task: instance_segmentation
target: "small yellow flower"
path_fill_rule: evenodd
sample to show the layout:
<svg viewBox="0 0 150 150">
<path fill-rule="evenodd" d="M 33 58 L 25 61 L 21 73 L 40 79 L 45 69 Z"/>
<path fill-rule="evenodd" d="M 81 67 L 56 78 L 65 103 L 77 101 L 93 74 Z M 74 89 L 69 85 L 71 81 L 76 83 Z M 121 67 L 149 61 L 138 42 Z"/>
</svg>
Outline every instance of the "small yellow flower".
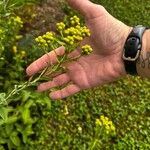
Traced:
<svg viewBox="0 0 150 150">
<path fill-rule="evenodd" d="M 85 26 L 80 29 L 83 37 L 89 37 L 91 34 L 89 29 Z"/>
<path fill-rule="evenodd" d="M 103 124 L 105 125 L 105 129 L 109 131 L 110 129 L 110 128 L 107 124 Z"/>
<path fill-rule="evenodd" d="M 68 29 L 63 32 L 67 35 L 70 33 Z"/>
<path fill-rule="evenodd" d="M 24 58 L 26 56 L 26 52 L 25 51 L 21 51 L 20 56 L 22 58 Z"/>
<path fill-rule="evenodd" d="M 79 132 L 82 132 L 82 127 L 79 126 L 78 129 Z"/>
<path fill-rule="evenodd" d="M 39 42 L 43 44 L 46 44 L 46 40 L 42 39 L 39 41 Z"/>
<path fill-rule="evenodd" d="M 63 31 L 65 29 L 66 25 L 62 22 L 56 24 L 56 29 L 59 31 Z"/>
<path fill-rule="evenodd" d="M 68 106 L 66 104 L 64 110 L 64 112 L 65 110 L 64 115 L 68 115 L 69 114 L 68 110 Z"/>
<path fill-rule="evenodd" d="M 15 21 L 22 24 L 23 23 L 20 17 L 18 15 L 15 19 Z"/>
<path fill-rule="evenodd" d="M 46 32 L 45 34 L 36 38 L 35 39 L 35 40 L 39 47 L 45 48 L 49 48 L 48 47 L 51 43 L 52 42 L 55 40 L 55 34 L 52 32 Z"/>
<path fill-rule="evenodd" d="M 70 21 L 71 25 L 74 25 L 72 26 L 76 25 L 80 25 L 80 18 L 76 16 L 74 16 L 70 18 Z"/>
<path fill-rule="evenodd" d="M 72 45 L 75 43 L 72 41 L 70 41 L 69 44 Z"/>
<path fill-rule="evenodd" d="M 24 37 L 21 35 L 17 35 L 16 38 L 18 40 L 22 39 Z"/>
<path fill-rule="evenodd" d="M 9 24 L 13 23 L 13 24 L 18 26 L 19 25 L 21 27 L 23 27 L 23 22 L 19 16 L 15 16 L 17 17 L 11 17 L 11 22 L 10 20 Z"/>
<path fill-rule="evenodd" d="M 46 47 L 48 47 L 48 44 L 46 43 L 43 45 Z"/>
<path fill-rule="evenodd" d="M 100 118 L 103 122 L 105 119 L 105 117 L 103 115 L 101 116 L 100 117 Z"/>
<path fill-rule="evenodd" d="M 95 125 L 96 124 L 98 126 L 102 126 L 102 121 L 101 123 L 100 119 L 96 119 Z"/>
<path fill-rule="evenodd" d="M 89 45 L 85 45 L 83 46 L 82 47 L 82 54 L 84 55 L 88 55 L 92 53 L 93 51 L 92 47 Z"/>
<path fill-rule="evenodd" d="M 115 131 L 116 130 L 114 125 L 113 125 L 109 128 L 113 131 Z"/>
<path fill-rule="evenodd" d="M 83 39 L 81 36 L 77 35 L 78 36 L 73 36 L 75 40 L 80 41 L 84 40 Z"/>
<path fill-rule="evenodd" d="M 64 38 L 63 40 L 68 43 L 69 41 L 69 39 L 68 38 Z"/>
<path fill-rule="evenodd" d="M 113 133 L 115 133 L 115 127 L 112 122 L 113 121 L 109 120 L 109 118 L 104 116 L 103 114 L 101 117 L 100 115 L 100 119 L 96 119 L 96 125 L 99 126 L 103 127 L 106 134 Z M 102 124 L 99 124 L 100 123 Z"/>
<path fill-rule="evenodd" d="M 17 52 L 17 47 L 15 46 L 13 46 L 13 53 L 16 54 Z"/>
<path fill-rule="evenodd" d="M 74 40 L 73 36 L 67 36 L 67 37 L 62 39 L 68 44 L 73 45 L 74 44 Z"/>
</svg>

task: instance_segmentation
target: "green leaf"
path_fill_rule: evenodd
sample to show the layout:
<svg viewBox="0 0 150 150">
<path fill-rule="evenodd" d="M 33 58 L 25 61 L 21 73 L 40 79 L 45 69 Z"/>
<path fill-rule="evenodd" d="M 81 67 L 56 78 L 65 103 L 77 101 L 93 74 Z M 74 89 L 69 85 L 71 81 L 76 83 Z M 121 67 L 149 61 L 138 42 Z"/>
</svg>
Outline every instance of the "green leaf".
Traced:
<svg viewBox="0 0 150 150">
<path fill-rule="evenodd" d="M 7 143 L 8 147 L 9 150 L 12 150 L 14 147 L 14 145 L 10 139 Z"/>
<path fill-rule="evenodd" d="M 23 141 L 26 145 L 28 138 L 27 136 L 23 134 Z"/>
<path fill-rule="evenodd" d="M 24 106 L 25 108 L 29 109 L 32 105 L 34 102 L 33 100 L 29 100 L 29 102 L 28 100 Z"/>
<path fill-rule="evenodd" d="M 12 132 L 14 128 L 14 125 L 6 125 L 5 128 L 6 133 L 9 137 Z"/>
<path fill-rule="evenodd" d="M 2 126 L 5 122 L 3 119 L 0 119 L 0 126 Z"/>
<path fill-rule="evenodd" d="M 24 124 L 30 123 L 31 119 L 30 114 L 30 110 L 28 108 L 24 108 L 22 112 L 22 117 Z"/>
<path fill-rule="evenodd" d="M 7 143 L 7 139 L 0 137 L 0 144 L 6 144 Z"/>
<path fill-rule="evenodd" d="M 5 107 L 0 107 L 0 116 L 3 120 L 7 120 L 8 116 L 8 109 Z"/>
<path fill-rule="evenodd" d="M 7 124 L 11 124 L 15 123 L 18 119 L 17 117 L 13 116 L 11 117 L 10 117 L 4 122 Z"/>
<path fill-rule="evenodd" d="M 44 99 L 44 103 L 46 103 L 48 109 L 51 109 L 51 102 L 49 98 L 45 97 Z"/>
<path fill-rule="evenodd" d="M 12 142 L 15 146 L 20 146 L 21 142 L 17 134 L 17 132 L 13 132 L 10 137 L 10 138 Z"/>
<path fill-rule="evenodd" d="M 14 126 L 16 126 L 16 130 L 21 133 L 22 133 L 24 127 L 20 124 L 15 123 L 17 124 Z"/>
<path fill-rule="evenodd" d="M 32 129 L 32 125 L 28 125 L 24 130 L 24 134 L 27 136 L 32 135 L 34 133 Z"/>
<path fill-rule="evenodd" d="M 24 102 L 28 100 L 31 94 L 31 92 L 27 91 L 22 91 L 22 99 Z"/>
<path fill-rule="evenodd" d="M 3 146 L 1 144 L 0 146 L 0 150 L 5 150 Z"/>
<path fill-rule="evenodd" d="M 29 125 L 23 130 L 23 135 L 22 133 L 23 138 L 23 142 L 26 143 L 27 143 L 28 137 L 29 136 L 33 134 L 34 133 L 32 129 L 32 127 L 33 126 Z"/>
</svg>

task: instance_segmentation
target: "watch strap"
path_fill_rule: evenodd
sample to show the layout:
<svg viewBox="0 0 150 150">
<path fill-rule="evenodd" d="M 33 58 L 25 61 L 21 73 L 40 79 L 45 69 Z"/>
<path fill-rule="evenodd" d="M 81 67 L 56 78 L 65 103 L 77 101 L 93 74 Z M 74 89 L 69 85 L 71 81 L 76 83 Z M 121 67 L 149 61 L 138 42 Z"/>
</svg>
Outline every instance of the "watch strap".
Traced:
<svg viewBox="0 0 150 150">
<path fill-rule="evenodd" d="M 141 51 L 142 47 L 142 38 L 144 33 L 146 29 L 147 28 L 141 25 L 137 25 L 139 26 L 134 27 L 130 34 L 129 35 L 126 41 L 124 49 L 124 59 L 125 57 L 124 61 L 125 67 L 127 73 L 133 75 L 137 75 L 136 63 Z"/>
</svg>

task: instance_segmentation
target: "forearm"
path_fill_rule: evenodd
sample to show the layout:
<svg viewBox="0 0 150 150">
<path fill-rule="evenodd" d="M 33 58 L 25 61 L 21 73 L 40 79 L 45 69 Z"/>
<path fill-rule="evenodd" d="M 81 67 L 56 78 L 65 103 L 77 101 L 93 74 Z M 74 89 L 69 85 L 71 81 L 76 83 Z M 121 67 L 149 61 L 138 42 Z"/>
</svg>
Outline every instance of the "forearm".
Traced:
<svg viewBox="0 0 150 150">
<path fill-rule="evenodd" d="M 143 37 L 143 41 L 142 50 L 139 58 L 136 65 L 138 74 L 139 75 L 143 77 L 145 77 L 150 78 L 150 30 L 148 30 L 144 33 Z"/>
</svg>

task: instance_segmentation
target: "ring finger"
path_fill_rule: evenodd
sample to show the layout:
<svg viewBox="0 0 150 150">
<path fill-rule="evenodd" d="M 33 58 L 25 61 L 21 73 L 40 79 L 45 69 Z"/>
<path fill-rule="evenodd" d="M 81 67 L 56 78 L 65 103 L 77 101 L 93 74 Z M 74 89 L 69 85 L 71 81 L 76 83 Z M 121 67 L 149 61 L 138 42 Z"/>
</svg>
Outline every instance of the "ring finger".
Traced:
<svg viewBox="0 0 150 150">
<path fill-rule="evenodd" d="M 47 82 L 43 83 L 42 83 L 39 85 L 37 90 L 40 92 L 46 91 L 47 90 L 51 88 L 57 87 L 67 83 L 71 80 L 67 73 L 63 73 L 65 74 L 62 74 L 52 79 L 54 80 L 50 81 Z"/>
</svg>

